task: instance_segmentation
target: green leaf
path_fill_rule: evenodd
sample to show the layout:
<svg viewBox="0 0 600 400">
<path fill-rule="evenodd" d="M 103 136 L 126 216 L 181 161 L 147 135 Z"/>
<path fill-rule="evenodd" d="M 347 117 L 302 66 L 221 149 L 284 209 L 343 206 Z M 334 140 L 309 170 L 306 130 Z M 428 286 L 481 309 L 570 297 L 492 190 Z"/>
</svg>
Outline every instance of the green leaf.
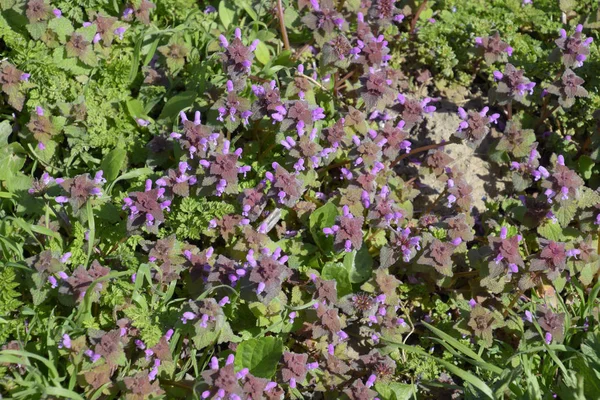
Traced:
<svg viewBox="0 0 600 400">
<path fill-rule="evenodd" d="M 137 75 L 139 64 L 141 48 L 143 43 L 144 36 L 145 35 L 141 34 L 136 43 L 133 54 L 133 59 L 131 63 L 131 67 L 129 77 L 129 84 L 133 83 Z"/>
<path fill-rule="evenodd" d="M 337 206 L 330 202 L 315 210 L 309 217 L 309 228 L 314 241 L 321 250 L 328 252 L 332 251 L 333 247 L 333 239 L 331 236 L 327 238 L 323 232 L 323 228 L 330 227 L 335 224 L 335 220 L 338 214 Z"/>
<path fill-rule="evenodd" d="M 559 0 L 559 6 L 561 11 L 566 12 L 573 11 L 575 8 L 577 4 L 577 0 Z"/>
<path fill-rule="evenodd" d="M 433 15 L 433 9 L 429 8 L 428 8 L 421 12 L 422 13 L 418 16 L 421 21 L 425 21 L 430 19 Z"/>
<path fill-rule="evenodd" d="M 281 339 L 270 336 L 257 339 L 252 339 L 241 342 L 237 348 L 235 360 L 235 365 L 237 371 L 247 367 L 254 376 L 269 379 L 275 374 L 277 366 L 283 353 L 283 343 Z"/>
<path fill-rule="evenodd" d="M 48 28 L 55 32 L 59 40 L 62 44 L 66 43 L 68 37 L 73 33 L 74 29 L 73 25 L 68 18 L 55 18 L 50 20 L 48 24 Z"/>
<path fill-rule="evenodd" d="M 394 382 L 387 383 L 377 382 L 375 385 L 375 389 L 378 393 L 380 399 L 385 400 L 408 400 L 412 398 L 415 393 L 415 389 L 413 385 L 409 384 L 405 384 Z"/>
<path fill-rule="evenodd" d="M 19 172 L 25 163 L 25 159 L 18 154 L 25 154 L 25 151 L 20 144 L 15 142 L 8 145 L 1 149 L 0 150 L 0 180 L 8 180 L 12 177 Z"/>
<path fill-rule="evenodd" d="M 574 217 L 577 210 L 577 206 L 575 201 L 567 201 L 562 204 L 558 204 L 555 208 L 554 212 L 560 224 L 560 226 L 564 227 L 568 226 Z"/>
<path fill-rule="evenodd" d="M 76 32 L 81 34 L 85 39 L 86 41 L 91 42 L 92 42 L 94 37 L 97 32 L 97 25 L 95 24 L 91 24 L 91 25 L 84 27 L 80 27 L 80 28 L 76 30 Z"/>
<path fill-rule="evenodd" d="M 196 98 L 197 92 L 195 91 L 186 91 L 176 95 L 169 99 L 162 109 L 159 119 L 172 118 L 176 116 L 179 112 L 193 104 Z"/>
<path fill-rule="evenodd" d="M 218 9 L 219 17 L 226 30 L 231 24 L 235 15 L 235 11 L 230 8 L 228 8 L 227 2 L 223 0 L 219 3 Z"/>
<path fill-rule="evenodd" d="M 271 58 L 268 46 L 264 43 L 261 40 L 258 44 L 254 53 L 256 57 L 256 58 L 261 64 L 265 65 L 269 63 L 271 59 Z"/>
<path fill-rule="evenodd" d="M 342 263 L 330 262 L 325 264 L 321 272 L 321 278 L 325 280 L 335 280 L 338 297 L 338 299 L 348 294 L 352 293 L 352 286 L 349 277 L 348 272 Z"/>
<path fill-rule="evenodd" d="M 361 283 L 370 278 L 372 272 L 373 260 L 365 244 L 364 243 L 360 250 L 347 253 L 344 257 L 343 264 L 348 272 L 350 283 Z"/>
<path fill-rule="evenodd" d="M 596 164 L 594 160 L 590 157 L 586 155 L 582 155 L 578 160 L 578 169 L 581 175 L 586 179 L 590 179 L 592 175 L 592 171 L 594 167 Z"/>
<path fill-rule="evenodd" d="M 240 5 L 252 19 L 254 21 L 258 21 L 259 19 L 258 15 L 257 15 L 249 1 L 243 0 L 237 0 L 236 3 L 239 7 Z"/>
<path fill-rule="evenodd" d="M 5 147 L 8 143 L 8 139 L 10 136 L 12 132 L 12 125 L 11 127 L 9 120 L 5 120 L 0 123 L 0 146 Z"/>
<path fill-rule="evenodd" d="M 126 102 L 126 104 L 128 111 L 131 116 L 131 117 L 135 119 L 144 117 L 145 115 L 143 103 L 139 100 L 137 99 L 131 99 Z"/>
<path fill-rule="evenodd" d="M 289 28 L 293 28 L 292 27 L 295 22 L 299 17 L 299 15 L 296 10 L 292 7 L 286 7 L 284 11 L 284 18 L 285 26 Z"/>
<path fill-rule="evenodd" d="M 563 231 L 560 225 L 551 221 L 552 220 L 547 220 L 544 224 L 539 226 L 537 229 L 538 234 L 547 239 L 555 241 L 561 241 L 563 237 Z"/>
<path fill-rule="evenodd" d="M 27 25 L 27 29 L 31 36 L 34 40 L 39 40 L 45 32 L 47 28 L 47 24 L 44 20 L 40 22 L 33 23 Z"/>
<path fill-rule="evenodd" d="M 104 157 L 100 167 L 104 174 L 104 178 L 108 181 L 111 182 L 116 179 L 120 171 L 126 156 L 127 152 L 123 149 L 119 148 L 115 148 Z"/>
</svg>

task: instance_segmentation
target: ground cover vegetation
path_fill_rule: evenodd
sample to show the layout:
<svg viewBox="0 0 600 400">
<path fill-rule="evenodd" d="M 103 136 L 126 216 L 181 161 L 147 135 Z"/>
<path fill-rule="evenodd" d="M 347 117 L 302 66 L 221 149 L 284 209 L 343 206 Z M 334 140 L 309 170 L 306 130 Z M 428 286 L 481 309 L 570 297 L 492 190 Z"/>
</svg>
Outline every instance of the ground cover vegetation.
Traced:
<svg viewBox="0 0 600 400">
<path fill-rule="evenodd" d="M 599 268 L 600 222 L 600 57 L 597 44 L 600 10 L 593 0 L 226 0 L 216 1 L 0 0 L 0 395 L 16 399 L 381 399 L 593 399 L 600 388 Z"/>
</svg>

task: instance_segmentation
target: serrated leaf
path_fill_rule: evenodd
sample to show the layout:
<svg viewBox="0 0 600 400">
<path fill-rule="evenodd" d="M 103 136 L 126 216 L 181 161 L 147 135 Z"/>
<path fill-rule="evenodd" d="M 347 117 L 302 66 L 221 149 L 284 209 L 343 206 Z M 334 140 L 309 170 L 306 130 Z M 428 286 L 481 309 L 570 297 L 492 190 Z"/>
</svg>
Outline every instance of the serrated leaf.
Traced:
<svg viewBox="0 0 600 400">
<path fill-rule="evenodd" d="M 561 241 L 563 237 L 562 229 L 560 225 L 549 220 L 544 223 L 544 224 L 539 226 L 537 230 L 538 234 L 542 236 L 547 239 L 555 241 Z"/>
<path fill-rule="evenodd" d="M 97 31 L 97 26 L 96 24 L 92 24 L 86 27 L 82 27 L 76 30 L 76 32 L 81 34 L 87 42 L 92 42 L 95 35 Z"/>
<path fill-rule="evenodd" d="M 557 206 L 554 212 L 559 222 L 561 227 L 565 227 L 569 225 L 575 215 L 577 208 L 575 201 L 569 201 Z"/>
<path fill-rule="evenodd" d="M 32 24 L 28 24 L 26 27 L 31 36 L 34 40 L 39 40 L 45 32 L 47 28 L 47 22 L 43 21 L 39 22 L 33 23 Z"/>
<path fill-rule="evenodd" d="M 408 400 L 412 398 L 414 393 L 414 386 L 410 384 L 405 384 L 394 382 L 387 383 L 379 382 L 375 384 L 375 389 L 378 393 L 380 399 L 385 400 Z"/>
<path fill-rule="evenodd" d="M 73 33 L 74 29 L 73 25 L 68 18 L 55 18 L 50 20 L 48 24 L 48 28 L 55 32 L 60 42 L 64 44 L 67 40 L 67 36 L 69 36 Z"/>
<path fill-rule="evenodd" d="M 566 13 L 566 12 L 573 11 L 575 8 L 577 4 L 577 0 L 559 0 L 559 4 L 560 10 Z"/>
<path fill-rule="evenodd" d="M 12 143 L 0 150 L 0 180 L 8 180 L 12 177 L 19 172 L 25 163 L 25 159 L 18 154 L 25 154 L 25 151 L 19 143 Z"/>
<path fill-rule="evenodd" d="M 582 284 L 586 287 L 590 285 L 593 281 L 597 272 L 598 272 L 598 262 L 593 262 L 585 265 L 582 269 L 579 275 L 579 279 Z"/>
<path fill-rule="evenodd" d="M 277 366 L 283 353 L 283 343 L 281 339 L 270 336 L 257 339 L 252 339 L 241 342 L 236 349 L 235 364 L 236 370 L 240 370 L 244 368 L 248 368 L 250 373 L 258 377 L 269 379 L 275 374 Z"/>
</svg>

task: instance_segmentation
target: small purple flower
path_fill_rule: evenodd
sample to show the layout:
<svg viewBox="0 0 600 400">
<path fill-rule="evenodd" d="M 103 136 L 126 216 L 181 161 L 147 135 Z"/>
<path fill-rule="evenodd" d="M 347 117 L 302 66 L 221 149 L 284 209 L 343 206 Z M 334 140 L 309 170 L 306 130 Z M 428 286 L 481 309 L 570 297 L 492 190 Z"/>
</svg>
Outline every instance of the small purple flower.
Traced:
<svg viewBox="0 0 600 400">
<path fill-rule="evenodd" d="M 101 355 L 94 352 L 93 350 L 89 349 L 85 351 L 84 354 L 89 357 L 91 363 L 95 363 L 97 361 L 101 358 Z"/>
<path fill-rule="evenodd" d="M 118 27 L 118 28 L 114 30 L 114 34 L 118 36 L 121 41 L 123 38 L 123 36 L 127 28 L 125 27 Z"/>
<path fill-rule="evenodd" d="M 476 308 L 474 307 L 478 304 L 477 303 L 472 297 L 469 301 L 469 306 L 472 308 Z"/>
<path fill-rule="evenodd" d="M 28 73 L 22 73 L 20 77 L 20 80 L 27 82 L 29 79 L 31 75 Z"/>
<path fill-rule="evenodd" d="M 62 15 L 62 11 L 60 9 L 56 8 L 54 9 L 52 10 L 54 11 L 52 11 L 56 18 L 60 18 Z"/>
<path fill-rule="evenodd" d="M 63 348 L 70 349 L 71 347 L 71 339 L 69 335 L 67 334 L 63 334 L 62 338 L 59 342 L 58 344 L 58 348 Z"/>
<path fill-rule="evenodd" d="M 188 320 L 191 320 L 196 318 L 196 316 L 194 313 L 190 312 L 184 312 L 182 316 L 181 320 L 183 324 L 186 324 Z"/>
<path fill-rule="evenodd" d="M 365 385 L 368 388 L 372 387 L 374 384 L 376 380 L 377 376 L 373 374 L 369 376 Z"/>
</svg>

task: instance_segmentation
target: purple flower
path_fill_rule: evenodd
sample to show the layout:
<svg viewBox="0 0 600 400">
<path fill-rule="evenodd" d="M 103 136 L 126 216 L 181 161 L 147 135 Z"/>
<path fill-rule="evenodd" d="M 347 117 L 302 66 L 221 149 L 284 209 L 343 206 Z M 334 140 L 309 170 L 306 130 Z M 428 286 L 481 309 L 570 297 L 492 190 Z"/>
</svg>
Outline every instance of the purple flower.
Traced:
<svg viewBox="0 0 600 400">
<path fill-rule="evenodd" d="M 101 355 L 94 352 L 93 350 L 89 349 L 85 351 L 84 354 L 89 357 L 91 363 L 95 363 L 97 361 L 101 358 Z"/>
<path fill-rule="evenodd" d="M 60 9 L 56 8 L 54 9 L 53 9 L 52 13 L 54 14 L 56 18 L 60 18 L 62 15 L 62 11 Z"/>
<path fill-rule="evenodd" d="M 458 138 L 466 140 L 468 145 L 472 147 L 478 146 L 489 132 L 490 128 L 489 124 L 496 123 L 501 114 L 496 113 L 488 116 L 489 107 L 484 107 L 479 113 L 471 110 L 467 113 L 462 107 L 458 107 L 458 114 L 462 120 L 455 134 Z"/>
<path fill-rule="evenodd" d="M 114 30 L 114 34 L 118 36 L 121 41 L 123 38 L 123 36 L 127 28 L 125 27 L 119 27 Z"/>
<path fill-rule="evenodd" d="M 71 339 L 69 335 L 67 334 L 63 334 L 62 338 L 59 342 L 58 344 L 58 348 L 63 348 L 70 349 L 71 347 Z"/>
<path fill-rule="evenodd" d="M 196 318 L 196 315 L 193 313 L 188 311 L 183 313 L 181 320 L 183 324 L 186 324 L 188 320 L 192 320 Z"/>
</svg>

